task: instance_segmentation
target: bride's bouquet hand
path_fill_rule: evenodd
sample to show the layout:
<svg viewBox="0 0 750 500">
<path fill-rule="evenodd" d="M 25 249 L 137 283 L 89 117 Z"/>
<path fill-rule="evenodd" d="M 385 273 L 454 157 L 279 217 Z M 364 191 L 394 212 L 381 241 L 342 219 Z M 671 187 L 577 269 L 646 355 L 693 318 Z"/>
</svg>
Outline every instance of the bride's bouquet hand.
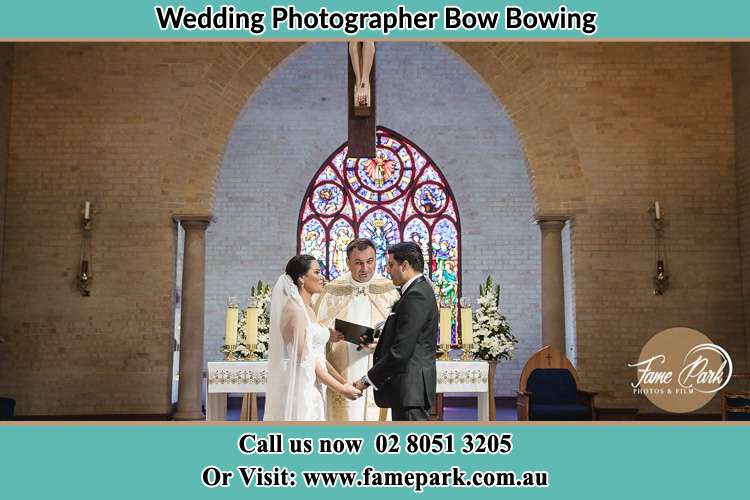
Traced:
<svg viewBox="0 0 750 500">
<path fill-rule="evenodd" d="M 362 391 L 356 388 L 352 384 L 348 383 L 342 387 L 341 392 L 343 396 L 350 400 L 356 400 L 362 395 Z"/>
</svg>

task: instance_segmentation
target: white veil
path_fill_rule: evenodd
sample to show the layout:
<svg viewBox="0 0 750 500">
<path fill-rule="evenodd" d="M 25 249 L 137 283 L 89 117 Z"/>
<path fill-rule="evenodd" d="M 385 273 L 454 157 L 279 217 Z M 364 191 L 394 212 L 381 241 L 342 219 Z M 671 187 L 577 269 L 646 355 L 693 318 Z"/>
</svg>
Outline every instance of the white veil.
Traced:
<svg viewBox="0 0 750 500">
<path fill-rule="evenodd" d="M 302 357 L 297 355 L 301 335 L 295 335 L 286 343 L 282 334 L 282 327 L 288 326 L 284 323 L 291 319 L 283 317 L 298 306 L 306 319 L 305 330 L 309 324 L 304 303 L 297 287 L 286 273 L 277 280 L 272 292 L 269 337 L 269 375 L 266 394 L 264 421 L 291 421 L 306 420 L 308 402 L 303 394 L 309 384 L 310 389 L 315 381 L 314 364 L 311 359 L 309 346 L 303 346 Z M 309 335 L 305 334 L 302 341 L 309 343 Z"/>
</svg>

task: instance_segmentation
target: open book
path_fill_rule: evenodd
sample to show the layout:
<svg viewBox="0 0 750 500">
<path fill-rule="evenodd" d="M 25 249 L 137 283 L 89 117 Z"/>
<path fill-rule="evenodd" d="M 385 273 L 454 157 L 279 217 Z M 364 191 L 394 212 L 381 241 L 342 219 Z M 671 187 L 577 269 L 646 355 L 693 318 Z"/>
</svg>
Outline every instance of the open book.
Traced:
<svg viewBox="0 0 750 500">
<path fill-rule="evenodd" d="M 334 328 L 343 333 L 345 340 L 356 345 L 368 344 L 373 342 L 375 332 L 373 328 L 367 326 L 354 323 L 338 319 L 336 319 Z M 364 342 L 362 339 L 364 336 Z"/>
</svg>

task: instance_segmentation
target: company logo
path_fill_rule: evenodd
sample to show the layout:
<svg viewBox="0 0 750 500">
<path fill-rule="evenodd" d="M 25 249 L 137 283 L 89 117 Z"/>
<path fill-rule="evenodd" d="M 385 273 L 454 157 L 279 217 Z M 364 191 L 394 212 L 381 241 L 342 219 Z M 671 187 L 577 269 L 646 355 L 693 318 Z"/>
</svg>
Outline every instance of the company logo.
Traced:
<svg viewBox="0 0 750 500">
<path fill-rule="evenodd" d="M 728 384 L 733 370 L 731 358 L 725 349 L 711 342 L 709 338 L 700 332 L 689 328 L 678 327 L 665 330 L 655 335 L 645 344 L 636 363 L 628 364 L 630 368 L 636 368 L 636 381 L 631 383 L 634 394 L 643 394 L 655 405 L 663 410 L 675 413 L 685 413 L 699 409 L 709 402 L 715 394 Z"/>
</svg>

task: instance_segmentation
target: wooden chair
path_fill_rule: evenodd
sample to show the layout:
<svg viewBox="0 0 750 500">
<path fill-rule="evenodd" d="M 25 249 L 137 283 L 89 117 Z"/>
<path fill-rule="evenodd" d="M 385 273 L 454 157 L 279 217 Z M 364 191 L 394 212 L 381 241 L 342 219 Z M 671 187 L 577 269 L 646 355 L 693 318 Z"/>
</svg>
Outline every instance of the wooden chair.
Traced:
<svg viewBox="0 0 750 500">
<path fill-rule="evenodd" d="M 580 390 L 580 381 L 576 370 L 564 354 L 550 346 L 545 346 L 529 358 L 521 373 L 517 403 L 518 420 L 596 420 L 594 401 L 596 393 Z"/>
<path fill-rule="evenodd" d="M 737 373 L 732 376 L 732 382 L 737 382 L 744 385 L 744 391 L 739 390 L 739 386 L 731 389 L 726 389 L 721 392 L 721 402 L 722 420 L 729 421 L 750 421 L 750 391 L 748 387 L 750 384 L 750 373 Z"/>
<path fill-rule="evenodd" d="M 243 396 L 240 417 L 240 421 L 259 421 L 257 395 L 254 393 L 244 393 Z"/>
</svg>

